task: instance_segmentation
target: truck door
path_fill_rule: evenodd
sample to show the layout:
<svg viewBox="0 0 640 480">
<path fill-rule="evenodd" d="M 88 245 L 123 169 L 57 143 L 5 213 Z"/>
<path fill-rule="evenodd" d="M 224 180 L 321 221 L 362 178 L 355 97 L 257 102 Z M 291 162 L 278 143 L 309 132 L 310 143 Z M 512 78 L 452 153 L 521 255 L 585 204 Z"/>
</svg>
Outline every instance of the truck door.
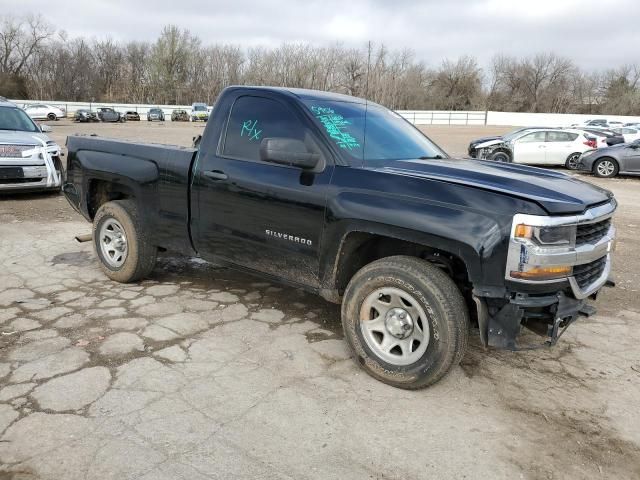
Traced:
<svg viewBox="0 0 640 480">
<path fill-rule="evenodd" d="M 270 274 L 301 284 L 317 286 L 319 274 L 319 251 L 323 229 L 327 191 L 333 169 L 333 162 L 329 160 L 330 154 L 308 127 L 309 122 L 296 105 L 289 105 L 282 100 L 265 92 L 257 96 L 244 93 L 234 99 L 229 114 L 215 139 L 205 133 L 193 181 L 192 203 L 195 207 L 193 227 L 195 248 L 205 258 L 226 260 L 238 265 Z M 261 160 L 260 147 L 264 138 L 283 138 L 303 141 L 309 152 L 316 152 L 321 160 L 313 170 Z M 218 117 L 209 121 L 218 122 Z"/>
</svg>

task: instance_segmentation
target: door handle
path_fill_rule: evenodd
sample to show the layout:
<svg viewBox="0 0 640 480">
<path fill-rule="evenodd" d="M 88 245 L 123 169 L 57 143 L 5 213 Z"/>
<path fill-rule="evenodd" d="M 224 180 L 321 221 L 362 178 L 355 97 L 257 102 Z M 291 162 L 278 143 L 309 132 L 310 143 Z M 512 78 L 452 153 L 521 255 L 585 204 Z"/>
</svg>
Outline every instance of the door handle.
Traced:
<svg viewBox="0 0 640 480">
<path fill-rule="evenodd" d="M 213 170 L 211 171 L 206 171 L 205 170 L 204 175 L 214 180 L 224 180 L 228 179 L 228 177 L 224 172 L 217 170 Z"/>
</svg>

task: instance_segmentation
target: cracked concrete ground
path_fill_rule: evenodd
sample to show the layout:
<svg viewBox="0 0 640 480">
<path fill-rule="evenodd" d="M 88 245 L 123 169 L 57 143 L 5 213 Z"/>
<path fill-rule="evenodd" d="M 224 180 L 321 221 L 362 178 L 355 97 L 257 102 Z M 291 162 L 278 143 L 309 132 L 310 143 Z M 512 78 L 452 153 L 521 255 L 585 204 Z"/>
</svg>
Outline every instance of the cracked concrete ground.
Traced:
<svg viewBox="0 0 640 480">
<path fill-rule="evenodd" d="M 637 297 L 638 238 L 637 179 L 608 182 L 622 203 L 616 222 L 620 231 L 616 260 L 619 288 L 605 291 L 598 302 L 600 313 L 571 327 L 555 349 L 513 353 L 481 350 L 475 331 L 468 355 L 442 382 L 424 391 L 409 392 L 391 388 L 368 377 L 353 362 L 340 332 L 338 307 L 306 293 L 192 259 L 163 256 L 149 280 L 128 286 L 111 282 L 100 271 L 90 245 L 73 243 L 72 236 L 90 229 L 59 197 L 43 196 L 14 197 L 0 206 L 0 479 L 183 479 L 469 478 L 636 479 L 640 477 L 640 332 L 640 302 Z"/>
</svg>

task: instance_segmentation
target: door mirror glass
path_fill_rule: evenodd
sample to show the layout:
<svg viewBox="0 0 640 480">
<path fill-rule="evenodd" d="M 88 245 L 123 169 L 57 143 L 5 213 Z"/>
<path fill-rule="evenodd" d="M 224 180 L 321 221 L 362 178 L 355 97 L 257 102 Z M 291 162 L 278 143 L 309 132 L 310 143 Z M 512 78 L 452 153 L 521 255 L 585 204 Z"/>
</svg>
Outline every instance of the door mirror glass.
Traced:
<svg viewBox="0 0 640 480">
<path fill-rule="evenodd" d="M 260 161 L 270 162 L 298 167 L 305 169 L 311 169 L 316 166 L 320 158 L 319 154 L 309 152 L 305 144 L 301 140 L 286 138 L 264 138 L 260 144 Z"/>
</svg>

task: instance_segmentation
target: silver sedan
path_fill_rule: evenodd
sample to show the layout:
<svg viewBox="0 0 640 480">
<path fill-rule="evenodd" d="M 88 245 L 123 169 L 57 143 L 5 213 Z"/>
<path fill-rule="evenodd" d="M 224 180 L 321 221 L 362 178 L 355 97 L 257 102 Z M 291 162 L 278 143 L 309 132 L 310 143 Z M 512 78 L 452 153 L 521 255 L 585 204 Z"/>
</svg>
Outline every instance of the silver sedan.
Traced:
<svg viewBox="0 0 640 480">
<path fill-rule="evenodd" d="M 578 170 L 589 171 L 599 177 L 610 178 L 619 174 L 640 175 L 640 139 L 630 143 L 620 144 L 605 148 L 588 151 L 582 154 L 578 161 Z"/>
</svg>

